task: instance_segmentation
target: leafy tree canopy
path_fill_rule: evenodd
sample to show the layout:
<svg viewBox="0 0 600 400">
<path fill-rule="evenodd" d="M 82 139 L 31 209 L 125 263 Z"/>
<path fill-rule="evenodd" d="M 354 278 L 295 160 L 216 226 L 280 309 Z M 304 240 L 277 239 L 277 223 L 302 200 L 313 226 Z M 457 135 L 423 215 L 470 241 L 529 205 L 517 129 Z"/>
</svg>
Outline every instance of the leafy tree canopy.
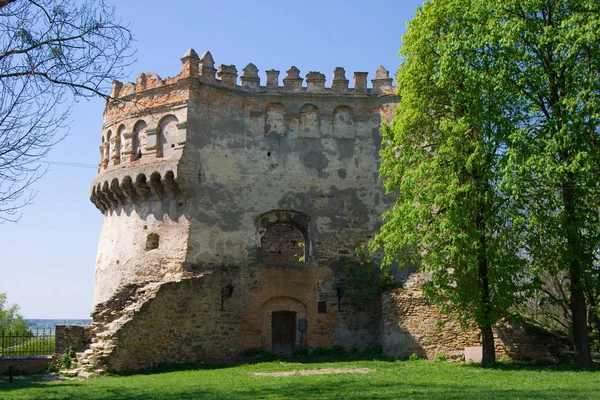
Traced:
<svg viewBox="0 0 600 400">
<path fill-rule="evenodd" d="M 27 332 L 27 323 L 19 312 L 19 307 L 14 304 L 9 304 L 7 298 L 6 293 L 0 293 L 0 331 L 4 330 L 13 332 L 17 334 L 22 334 Z"/>
<path fill-rule="evenodd" d="M 385 223 L 375 243 L 385 249 L 387 263 L 396 258 L 416 264 L 433 276 L 425 291 L 428 296 L 462 322 L 479 326 L 484 336 L 484 362 L 486 357 L 486 328 L 515 304 L 520 303 L 539 280 L 540 272 L 567 271 L 575 346 L 582 365 L 591 363 L 585 323 L 585 293 L 598 263 L 598 224 L 600 104 L 600 3 L 594 0 L 435 0 L 424 5 L 409 24 L 400 54 L 404 58 L 398 77 L 400 104 L 392 125 L 384 129 L 382 172 L 388 192 L 400 192 L 394 210 L 384 215 Z"/>
</svg>

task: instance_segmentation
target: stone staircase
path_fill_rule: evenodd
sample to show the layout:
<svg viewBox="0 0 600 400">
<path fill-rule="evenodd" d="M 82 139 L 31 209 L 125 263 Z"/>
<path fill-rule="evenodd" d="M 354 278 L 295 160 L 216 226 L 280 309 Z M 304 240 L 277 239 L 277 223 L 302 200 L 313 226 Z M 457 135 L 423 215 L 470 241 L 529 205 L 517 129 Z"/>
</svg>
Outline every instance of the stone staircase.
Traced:
<svg viewBox="0 0 600 400">
<path fill-rule="evenodd" d="M 62 371 L 59 373 L 66 377 L 86 377 L 96 374 L 104 374 L 107 361 L 116 346 L 119 330 L 128 323 L 147 301 L 155 297 L 162 283 L 157 281 L 149 283 L 136 285 L 132 284 L 121 287 L 112 298 L 105 302 L 97 305 L 92 315 L 93 321 L 91 325 L 92 338 L 86 349 L 82 352 L 76 353 L 76 365 L 74 369 Z"/>
</svg>

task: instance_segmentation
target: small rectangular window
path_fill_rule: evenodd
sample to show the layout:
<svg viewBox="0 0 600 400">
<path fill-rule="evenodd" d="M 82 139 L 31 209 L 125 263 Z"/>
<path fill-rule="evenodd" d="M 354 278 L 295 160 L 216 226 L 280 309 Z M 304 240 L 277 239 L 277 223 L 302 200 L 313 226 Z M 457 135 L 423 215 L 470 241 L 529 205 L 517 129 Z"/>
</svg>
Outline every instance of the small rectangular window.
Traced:
<svg viewBox="0 0 600 400">
<path fill-rule="evenodd" d="M 319 301 L 318 304 L 318 313 L 326 313 L 327 311 L 327 305 L 325 301 Z"/>
</svg>

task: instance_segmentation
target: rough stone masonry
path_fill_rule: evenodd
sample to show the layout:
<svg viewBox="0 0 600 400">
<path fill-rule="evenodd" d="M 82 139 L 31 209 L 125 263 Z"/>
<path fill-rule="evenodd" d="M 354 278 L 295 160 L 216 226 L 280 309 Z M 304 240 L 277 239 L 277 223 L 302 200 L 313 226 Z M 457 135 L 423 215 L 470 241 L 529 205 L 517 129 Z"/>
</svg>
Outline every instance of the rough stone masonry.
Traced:
<svg viewBox="0 0 600 400">
<path fill-rule="evenodd" d="M 414 321 L 425 308 L 422 299 L 410 307 L 407 296 L 389 296 L 362 311 L 354 309 L 344 292 L 340 258 L 353 257 L 355 248 L 373 237 L 381 222 L 381 215 L 394 200 L 385 195 L 378 175 L 381 120 L 390 119 L 398 101 L 387 70 L 380 66 L 369 89 L 366 72 L 354 72 L 352 89 L 343 68 L 335 68 L 330 86 L 320 72 L 306 73 L 306 87 L 297 67 L 291 67 L 280 85 L 279 70 L 266 70 L 266 84 L 262 86 L 257 67 L 250 62 L 239 77 L 235 65 L 215 65 L 209 51 L 200 56 L 192 49 L 182 56 L 182 70 L 177 76 L 163 80 L 154 73 L 140 74 L 135 84 L 115 82 L 104 113 L 98 174 L 92 185 L 91 200 L 104 215 L 96 265 L 92 339 L 84 355 L 85 362 L 116 370 L 133 369 L 171 362 L 225 362 L 237 359 L 245 350 L 259 348 L 286 354 L 300 348 L 330 347 L 365 348 L 382 342 L 388 353 L 406 357 L 413 352 L 432 357 L 437 351 L 460 353 L 465 346 L 478 345 L 479 335 L 454 329 L 441 332 L 426 332 Z"/>
</svg>

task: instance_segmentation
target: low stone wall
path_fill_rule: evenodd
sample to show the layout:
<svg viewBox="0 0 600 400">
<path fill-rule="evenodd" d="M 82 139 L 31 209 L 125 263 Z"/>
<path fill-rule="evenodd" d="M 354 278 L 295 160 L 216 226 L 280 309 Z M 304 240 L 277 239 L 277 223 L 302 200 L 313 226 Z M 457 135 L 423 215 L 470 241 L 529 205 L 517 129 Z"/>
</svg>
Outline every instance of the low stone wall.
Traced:
<svg viewBox="0 0 600 400">
<path fill-rule="evenodd" d="M 481 344 L 479 331 L 473 330 L 463 331 L 456 322 L 448 322 L 439 330 L 438 325 L 443 318 L 435 306 L 429 305 L 419 290 L 401 290 L 390 293 L 383 293 L 382 298 L 382 327 L 380 335 L 380 342 L 385 353 L 404 360 L 414 353 L 418 356 L 433 359 L 438 352 L 443 352 L 447 358 L 462 358 L 465 347 L 477 346 Z"/>
<path fill-rule="evenodd" d="M 516 361 L 531 361 L 558 362 L 574 360 L 574 352 L 566 339 L 558 334 L 537 327 L 530 324 L 525 321 L 515 324 L 504 321 L 494 327 L 496 351 L 506 355 Z"/>
<path fill-rule="evenodd" d="M 448 358 L 463 359 L 465 347 L 481 346 L 481 336 L 479 330 L 474 329 L 462 330 L 457 323 L 450 321 L 438 329 L 439 322 L 445 319 L 436 306 L 428 304 L 419 289 L 408 289 L 382 294 L 382 325 L 380 340 L 384 353 L 403 359 L 413 354 L 431 359 L 440 351 Z M 502 321 L 494 327 L 496 357 L 506 356 L 516 361 L 556 362 L 573 359 L 573 353 L 565 339 L 558 335 L 533 326 L 524 321 L 517 324 Z"/>
<path fill-rule="evenodd" d="M 78 352 L 84 351 L 91 338 L 91 325 L 57 325 L 55 329 L 55 353 L 60 355 L 66 352 L 71 347 Z"/>
<path fill-rule="evenodd" d="M 12 374 L 28 374 L 39 373 L 47 371 L 48 365 L 55 358 L 52 356 L 43 356 L 39 357 L 29 357 L 31 358 L 18 357 L 6 358 L 0 359 L 0 375 L 9 375 L 9 368 L 12 367 Z"/>
</svg>

